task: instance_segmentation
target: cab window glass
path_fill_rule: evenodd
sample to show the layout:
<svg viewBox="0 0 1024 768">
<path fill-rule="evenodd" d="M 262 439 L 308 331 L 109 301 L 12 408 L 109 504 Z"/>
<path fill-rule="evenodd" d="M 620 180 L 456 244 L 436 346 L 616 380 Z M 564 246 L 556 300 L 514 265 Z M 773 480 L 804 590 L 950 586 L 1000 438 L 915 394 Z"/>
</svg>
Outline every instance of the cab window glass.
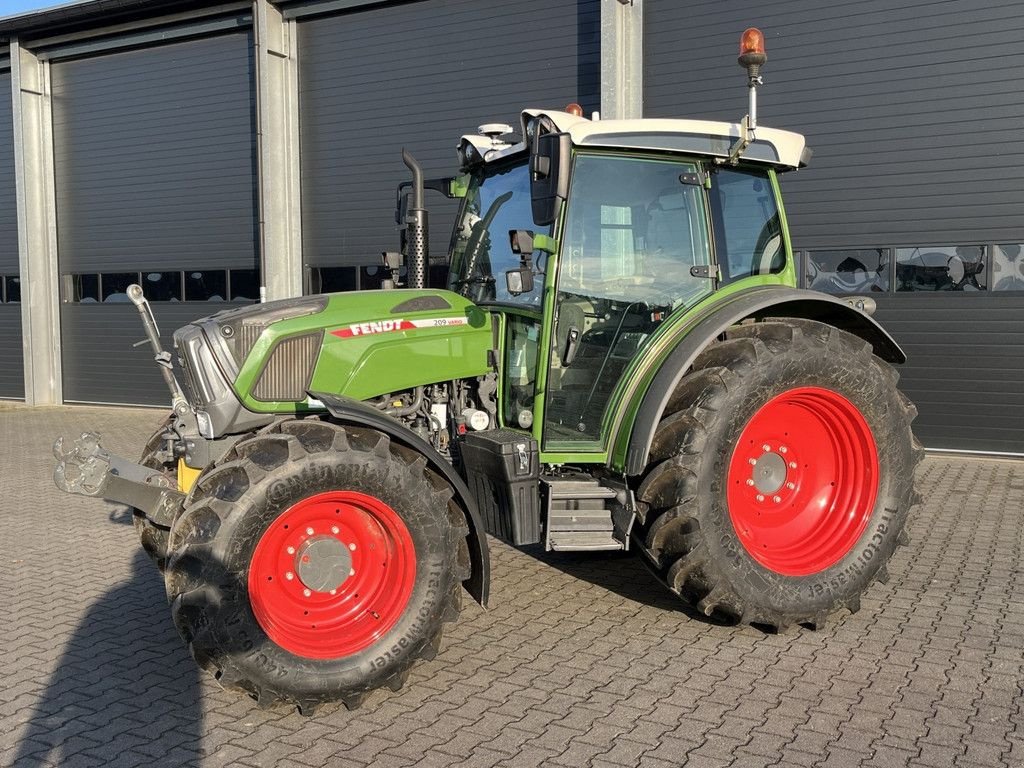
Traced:
<svg viewBox="0 0 1024 768">
<path fill-rule="evenodd" d="M 780 217 L 769 178 L 765 172 L 720 168 L 712 174 L 710 197 L 716 254 L 724 284 L 754 275 L 777 274 L 785 268 L 785 256 Z"/>
<path fill-rule="evenodd" d="M 523 259 L 511 248 L 510 231 L 524 230 L 550 235 L 551 227 L 538 228 L 533 221 L 529 173 L 525 164 L 482 170 L 472 181 L 468 190 L 459 223 L 455 229 L 452 244 L 452 267 L 448 287 L 478 303 L 494 302 L 532 306 L 540 306 L 548 258 L 544 252 L 536 251 L 533 256 L 534 290 L 516 294 L 510 293 L 506 282 L 506 271 L 520 268 Z"/>
<path fill-rule="evenodd" d="M 710 257 L 703 186 L 693 183 L 697 169 L 693 163 L 625 156 L 579 155 L 575 164 L 560 256 L 556 315 L 548 379 L 544 439 L 547 449 L 572 448 L 574 443 L 599 441 L 606 405 L 629 365 L 663 321 L 676 311 L 694 304 L 710 292 L 713 283 L 693 267 L 707 267 Z"/>
</svg>

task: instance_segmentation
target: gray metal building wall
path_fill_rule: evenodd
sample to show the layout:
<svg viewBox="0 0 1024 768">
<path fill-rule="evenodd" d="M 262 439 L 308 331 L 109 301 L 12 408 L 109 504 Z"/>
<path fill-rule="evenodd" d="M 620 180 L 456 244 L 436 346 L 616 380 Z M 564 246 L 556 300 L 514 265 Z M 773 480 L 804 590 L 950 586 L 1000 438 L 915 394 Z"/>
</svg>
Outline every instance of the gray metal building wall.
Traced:
<svg viewBox="0 0 1024 768">
<path fill-rule="evenodd" d="M 424 166 L 427 177 L 455 174 L 455 149 L 459 136 L 489 122 L 507 122 L 518 130 L 518 111 L 527 106 L 562 106 L 575 100 L 591 111 L 600 108 L 600 2 L 596 0 L 502 2 L 498 0 L 448 0 L 373 7 L 299 22 L 303 223 L 303 247 L 306 264 L 315 268 L 378 264 L 380 251 L 397 249 L 397 232 L 393 220 L 396 184 L 410 177 L 399 155 L 404 145 Z M 446 251 L 456 205 L 429 191 L 427 200 L 431 213 L 431 249 L 436 259 Z"/>
<path fill-rule="evenodd" d="M 198 301 L 167 300 L 153 303 L 154 313 L 166 335 L 189 320 L 223 309 L 228 297 L 217 283 L 231 269 L 251 271 L 257 269 L 251 35 L 243 32 L 53 63 L 52 67 L 59 260 L 64 289 L 61 317 L 65 400 L 73 401 L 155 404 L 167 401 L 166 390 L 146 348 L 131 348 L 143 335 L 138 316 L 121 289 L 109 295 L 91 293 L 91 274 L 110 286 L 114 274 L 141 273 L 144 287 L 157 274 L 185 274 L 185 300 L 194 284 Z"/>
<path fill-rule="evenodd" d="M 736 4 L 645 0 L 644 114 L 648 117 L 683 116 L 738 120 L 747 110 L 744 74 L 735 61 L 739 33 L 749 25 L 765 30 L 768 57 L 759 107 L 759 122 L 804 133 L 815 153 L 808 168 L 782 177 L 794 246 L 808 251 L 855 248 L 984 245 L 1024 243 L 1024 185 L 1019 181 L 1024 152 L 1018 133 L 1024 122 L 1024 91 L 1018 86 L 1024 6 L 1013 0 L 950 0 L 921 5 L 865 0 L 836 4 L 791 0 Z M 993 291 L 998 264 L 988 264 L 985 291 L 894 292 L 891 273 L 888 293 L 878 293 L 878 317 L 904 346 L 911 360 L 903 370 L 903 388 L 921 410 L 915 429 L 927 447 L 1024 453 L 1024 292 Z"/>
<path fill-rule="evenodd" d="M 0 280 L 14 281 L 19 273 L 19 265 L 12 106 L 10 73 L 0 70 Z M 24 375 L 21 333 L 21 305 L 17 302 L 4 303 L 4 287 L 0 284 L 0 398 L 20 398 L 24 396 Z"/>
</svg>

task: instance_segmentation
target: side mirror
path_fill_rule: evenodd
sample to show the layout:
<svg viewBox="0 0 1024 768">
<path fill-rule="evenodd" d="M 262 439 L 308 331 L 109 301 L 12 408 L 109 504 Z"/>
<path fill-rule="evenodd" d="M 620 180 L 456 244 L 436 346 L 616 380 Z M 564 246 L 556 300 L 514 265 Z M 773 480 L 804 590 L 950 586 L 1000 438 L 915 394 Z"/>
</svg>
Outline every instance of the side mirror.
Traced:
<svg viewBox="0 0 1024 768">
<path fill-rule="evenodd" d="M 423 183 L 423 188 L 439 192 L 449 199 L 459 199 L 464 198 L 468 189 L 469 176 L 463 175 L 456 177 L 449 177 L 426 179 Z M 396 192 L 396 200 L 395 223 L 401 226 L 406 225 L 409 207 L 409 195 L 413 185 L 411 181 L 404 181 L 398 184 Z"/>
<path fill-rule="evenodd" d="M 538 135 L 531 148 L 530 167 L 532 213 L 534 222 L 539 226 L 548 226 L 554 223 L 561 204 L 568 198 L 568 180 L 571 156 L 571 141 L 568 133 L 547 133 Z"/>
<path fill-rule="evenodd" d="M 510 244 L 512 252 L 526 258 L 530 257 L 534 251 L 534 232 L 527 230 L 509 230 Z"/>
<path fill-rule="evenodd" d="M 510 295 L 514 296 L 534 291 L 534 275 L 531 257 L 534 251 L 534 233 L 529 230 L 509 230 L 510 247 L 513 253 L 519 255 L 521 263 L 519 269 L 509 270 L 505 272 L 507 289 Z"/>
<path fill-rule="evenodd" d="M 531 267 L 521 267 L 521 268 L 506 271 L 505 275 L 506 281 L 506 287 L 509 294 L 513 296 L 517 296 L 524 293 L 531 293 L 534 289 L 534 275 Z"/>
</svg>

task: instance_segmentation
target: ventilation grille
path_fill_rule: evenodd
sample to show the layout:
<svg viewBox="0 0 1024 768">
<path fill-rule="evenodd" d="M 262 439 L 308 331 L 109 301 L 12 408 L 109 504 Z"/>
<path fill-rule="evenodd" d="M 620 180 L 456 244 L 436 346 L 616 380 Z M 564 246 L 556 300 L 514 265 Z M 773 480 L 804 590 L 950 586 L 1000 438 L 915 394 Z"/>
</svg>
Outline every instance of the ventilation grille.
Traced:
<svg viewBox="0 0 1024 768">
<path fill-rule="evenodd" d="M 243 322 L 238 324 L 236 331 L 237 338 L 236 347 L 236 362 L 240 367 L 245 361 L 266 327 L 266 323 L 245 323 Z"/>
<path fill-rule="evenodd" d="M 306 394 L 321 344 L 323 331 L 287 339 L 279 343 L 271 354 L 253 390 L 253 397 L 259 401 L 270 402 L 294 402 L 306 400 Z"/>
</svg>

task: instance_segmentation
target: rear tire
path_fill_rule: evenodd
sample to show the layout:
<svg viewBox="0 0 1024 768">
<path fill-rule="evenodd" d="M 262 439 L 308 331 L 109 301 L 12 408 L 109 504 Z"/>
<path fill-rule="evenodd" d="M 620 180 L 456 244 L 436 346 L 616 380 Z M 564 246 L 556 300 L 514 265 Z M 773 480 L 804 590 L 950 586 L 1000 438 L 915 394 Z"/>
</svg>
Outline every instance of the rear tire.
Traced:
<svg viewBox="0 0 1024 768">
<path fill-rule="evenodd" d="M 156 524 L 149 520 L 141 509 L 131 508 L 133 524 L 144 550 L 162 573 L 165 569 L 168 540 L 170 529 Z M 169 414 L 149 439 L 144 448 L 139 462 L 142 466 L 159 471 L 170 479 L 172 488 L 177 485 L 177 469 L 174 462 L 166 463 L 158 456 L 162 448 L 163 438 L 174 418 L 173 414 Z"/>
<path fill-rule="evenodd" d="M 844 607 L 856 612 L 862 592 L 875 579 L 887 579 L 885 566 L 898 544 L 905 543 L 904 524 L 917 497 L 913 488 L 914 469 L 923 454 L 909 430 L 917 411 L 896 388 L 897 373 L 876 357 L 864 340 L 821 323 L 792 318 L 737 326 L 701 354 L 673 394 L 652 442 L 650 462 L 637 490 L 642 519 L 633 536 L 668 588 L 697 606 L 705 615 L 780 629 L 794 623 L 822 624 L 828 615 Z"/>
<path fill-rule="evenodd" d="M 468 527 L 447 483 L 427 468 L 424 458 L 375 431 L 309 419 L 281 421 L 238 443 L 199 480 L 171 532 L 166 584 L 175 624 L 197 662 L 225 687 L 244 690 L 263 707 L 285 701 L 308 715 L 320 704 L 341 699 L 350 709 L 358 706 L 369 691 L 385 686 L 398 691 L 417 658 L 432 658 L 438 650 L 443 624 L 458 618 L 462 581 L 469 576 Z"/>
</svg>

